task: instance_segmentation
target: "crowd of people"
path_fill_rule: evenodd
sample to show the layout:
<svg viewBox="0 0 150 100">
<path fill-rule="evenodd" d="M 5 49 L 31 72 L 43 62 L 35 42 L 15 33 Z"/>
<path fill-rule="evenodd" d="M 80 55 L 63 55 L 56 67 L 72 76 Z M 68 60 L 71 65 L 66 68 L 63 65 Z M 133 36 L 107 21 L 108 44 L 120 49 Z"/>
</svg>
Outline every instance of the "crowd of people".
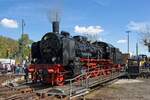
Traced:
<svg viewBox="0 0 150 100">
<path fill-rule="evenodd" d="M 2 74 L 11 73 L 17 74 L 21 74 L 26 72 L 27 66 L 26 64 L 20 65 L 22 64 L 16 64 L 2 63 L 0 61 L 0 71 Z"/>
</svg>

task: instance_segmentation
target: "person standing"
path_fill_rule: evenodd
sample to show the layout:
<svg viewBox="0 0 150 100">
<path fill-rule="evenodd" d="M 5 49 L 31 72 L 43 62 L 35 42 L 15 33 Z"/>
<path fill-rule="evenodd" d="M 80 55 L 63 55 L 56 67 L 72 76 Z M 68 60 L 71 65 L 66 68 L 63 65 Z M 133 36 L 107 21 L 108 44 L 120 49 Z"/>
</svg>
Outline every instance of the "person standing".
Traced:
<svg viewBox="0 0 150 100">
<path fill-rule="evenodd" d="M 11 68 L 10 64 L 7 64 L 7 72 L 11 72 Z"/>
<path fill-rule="evenodd" d="M 16 72 L 16 65 L 14 63 L 12 66 L 12 70 L 15 75 Z"/>
<path fill-rule="evenodd" d="M 29 76 L 28 71 L 29 73 L 27 64 L 25 64 L 24 67 L 24 74 L 25 72 L 24 78 L 26 82 L 28 82 L 28 78 Z"/>
</svg>

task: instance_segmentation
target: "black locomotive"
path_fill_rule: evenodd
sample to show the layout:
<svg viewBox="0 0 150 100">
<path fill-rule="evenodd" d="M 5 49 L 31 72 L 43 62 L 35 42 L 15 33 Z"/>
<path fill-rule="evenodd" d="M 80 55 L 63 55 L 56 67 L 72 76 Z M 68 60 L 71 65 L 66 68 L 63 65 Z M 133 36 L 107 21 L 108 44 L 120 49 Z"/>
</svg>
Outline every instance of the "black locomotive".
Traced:
<svg viewBox="0 0 150 100">
<path fill-rule="evenodd" d="M 88 41 L 86 37 L 82 36 L 78 36 L 70 37 L 70 34 L 67 32 L 61 31 L 63 32 L 59 33 L 59 22 L 55 21 L 57 22 L 53 22 L 53 32 L 46 33 L 42 38 L 41 41 L 35 42 L 32 45 L 31 51 L 32 53 L 32 65 L 38 65 L 42 66 L 38 69 L 41 69 L 43 64 L 48 65 L 54 65 L 59 64 L 64 67 L 62 68 L 70 74 L 66 76 L 69 76 L 74 77 L 77 75 L 81 74 L 81 71 L 84 66 L 88 66 L 85 64 L 90 63 L 93 58 L 95 60 L 94 64 L 97 60 L 103 59 L 107 60 L 111 60 L 113 64 L 121 64 L 122 62 L 122 53 L 118 50 L 120 49 L 116 48 L 110 44 L 109 44 L 105 42 L 97 41 L 93 43 L 90 43 L 90 41 Z M 83 58 L 85 60 L 89 59 L 87 62 L 85 61 L 82 62 Z"/>
</svg>

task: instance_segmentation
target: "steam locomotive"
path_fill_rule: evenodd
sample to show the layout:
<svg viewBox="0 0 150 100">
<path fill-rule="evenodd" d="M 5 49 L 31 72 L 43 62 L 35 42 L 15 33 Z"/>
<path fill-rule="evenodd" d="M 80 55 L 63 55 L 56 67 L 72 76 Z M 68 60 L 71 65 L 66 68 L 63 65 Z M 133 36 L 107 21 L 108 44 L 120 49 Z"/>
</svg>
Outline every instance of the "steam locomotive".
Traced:
<svg viewBox="0 0 150 100">
<path fill-rule="evenodd" d="M 116 48 L 110 44 L 100 41 L 96 41 L 92 43 L 90 41 L 89 42 L 85 36 L 78 36 L 70 37 L 70 33 L 63 31 L 59 34 L 59 23 L 60 22 L 56 21 L 52 24 L 53 28 L 53 32 L 49 32 L 44 35 L 40 41 L 36 42 L 33 43 L 31 49 L 32 59 L 32 63 L 29 67 L 29 72 L 31 73 L 33 82 L 35 82 L 39 80 L 43 82 L 50 83 L 54 85 L 63 85 L 66 79 L 74 78 L 75 77 L 84 73 L 85 72 L 91 72 L 88 77 L 96 77 L 102 75 L 110 75 L 111 71 L 115 69 L 115 71 L 120 71 L 122 67 L 122 53 L 118 50 L 120 49 Z"/>
</svg>

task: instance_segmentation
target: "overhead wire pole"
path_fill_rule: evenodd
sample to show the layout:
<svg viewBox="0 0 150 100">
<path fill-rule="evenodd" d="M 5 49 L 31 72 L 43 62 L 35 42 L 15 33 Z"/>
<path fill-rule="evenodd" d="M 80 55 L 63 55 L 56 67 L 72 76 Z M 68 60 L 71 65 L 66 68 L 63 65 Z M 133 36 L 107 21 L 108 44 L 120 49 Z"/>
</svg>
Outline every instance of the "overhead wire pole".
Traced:
<svg viewBox="0 0 150 100">
<path fill-rule="evenodd" d="M 138 41 L 136 44 L 136 56 L 138 56 Z"/>
<path fill-rule="evenodd" d="M 24 30 L 25 23 L 23 19 L 21 21 L 21 43 L 20 47 L 21 45 L 20 51 L 21 57 L 20 55 L 21 59 L 20 58 L 21 62 L 22 64 L 23 62 L 23 48 L 24 42 L 23 38 Z"/>
<path fill-rule="evenodd" d="M 129 36 L 131 31 L 126 31 L 128 37 L 127 40 L 128 38 L 127 43 L 128 41 L 127 49 L 128 55 L 130 52 L 130 42 L 129 44 L 130 40 L 129 42 L 130 37 L 131 36 Z"/>
<path fill-rule="evenodd" d="M 140 55 L 139 54 L 139 43 L 138 38 L 137 36 L 136 48 L 136 56 Z M 138 37 L 138 34 L 137 35 Z"/>
</svg>

